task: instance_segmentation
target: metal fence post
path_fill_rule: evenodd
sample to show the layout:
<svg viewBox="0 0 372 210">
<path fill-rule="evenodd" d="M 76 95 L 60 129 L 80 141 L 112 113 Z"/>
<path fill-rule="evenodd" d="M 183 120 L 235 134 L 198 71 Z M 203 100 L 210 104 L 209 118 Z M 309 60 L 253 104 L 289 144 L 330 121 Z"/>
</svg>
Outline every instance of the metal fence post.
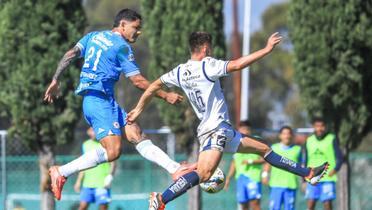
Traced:
<svg viewBox="0 0 372 210">
<path fill-rule="evenodd" d="M 2 201 L 4 210 L 6 209 L 6 158 L 6 136 L 7 132 L 5 131 L 0 131 L 1 141 L 1 176 L 2 190 L 1 188 L 2 196 Z"/>
</svg>

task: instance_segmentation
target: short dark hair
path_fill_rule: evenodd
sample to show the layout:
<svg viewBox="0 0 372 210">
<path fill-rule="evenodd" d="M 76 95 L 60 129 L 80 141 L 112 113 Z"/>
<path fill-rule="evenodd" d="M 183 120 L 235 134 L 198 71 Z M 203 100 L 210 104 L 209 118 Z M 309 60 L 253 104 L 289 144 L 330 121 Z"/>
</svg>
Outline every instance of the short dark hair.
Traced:
<svg viewBox="0 0 372 210">
<path fill-rule="evenodd" d="M 293 129 L 289 126 L 284 126 L 280 128 L 279 133 L 281 133 L 285 130 L 288 129 L 292 135 L 293 133 Z"/>
<path fill-rule="evenodd" d="M 192 32 L 189 37 L 189 45 L 191 53 L 198 52 L 200 51 L 200 47 L 206 43 L 211 45 L 212 41 L 212 36 L 208 32 L 198 31 L 196 32 Z"/>
<path fill-rule="evenodd" d="M 118 27 L 120 23 L 120 21 L 124 19 L 124 20 L 131 21 L 142 20 L 142 18 L 140 14 L 133 10 L 126 8 L 127 9 L 123 9 L 117 13 L 117 14 L 114 21 L 113 27 Z"/>
<path fill-rule="evenodd" d="M 317 117 L 313 117 L 312 120 L 312 124 L 313 124 L 317 122 L 321 122 L 325 124 L 326 123 L 324 118 L 323 117 L 315 116 Z"/>
<path fill-rule="evenodd" d="M 239 127 L 246 126 L 247 127 L 251 127 L 251 122 L 248 120 L 244 120 L 246 121 L 240 121 L 239 123 Z"/>
</svg>

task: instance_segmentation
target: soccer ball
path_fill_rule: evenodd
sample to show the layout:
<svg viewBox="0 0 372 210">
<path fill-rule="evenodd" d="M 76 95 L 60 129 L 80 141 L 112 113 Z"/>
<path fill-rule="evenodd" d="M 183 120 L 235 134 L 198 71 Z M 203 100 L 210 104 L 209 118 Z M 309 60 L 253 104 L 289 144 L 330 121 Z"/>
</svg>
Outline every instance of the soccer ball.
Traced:
<svg viewBox="0 0 372 210">
<path fill-rule="evenodd" d="M 206 192 L 209 193 L 216 193 L 223 189 L 224 185 L 225 176 L 223 172 L 220 168 L 217 168 L 209 180 L 200 184 L 201 189 Z"/>
</svg>

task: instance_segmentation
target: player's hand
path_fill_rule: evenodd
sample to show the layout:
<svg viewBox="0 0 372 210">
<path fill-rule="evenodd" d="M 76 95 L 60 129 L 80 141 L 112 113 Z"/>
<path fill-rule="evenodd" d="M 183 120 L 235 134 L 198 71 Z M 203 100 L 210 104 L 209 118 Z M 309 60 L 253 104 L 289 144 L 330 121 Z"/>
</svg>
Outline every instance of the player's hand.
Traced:
<svg viewBox="0 0 372 210">
<path fill-rule="evenodd" d="M 104 188 L 110 188 L 111 184 L 113 180 L 113 175 L 110 174 L 106 176 L 104 180 Z"/>
<path fill-rule="evenodd" d="M 136 108 L 132 110 L 128 113 L 127 114 L 126 120 L 129 125 L 136 121 L 136 120 L 141 113 L 142 111 Z"/>
<path fill-rule="evenodd" d="M 261 179 L 262 183 L 262 184 L 267 185 L 269 184 L 269 180 L 268 177 L 263 178 Z"/>
<path fill-rule="evenodd" d="M 277 44 L 280 43 L 280 42 L 282 38 L 282 35 L 281 37 L 277 31 L 276 33 L 272 34 L 269 38 L 267 42 L 267 44 L 265 48 L 266 49 L 269 51 L 272 51 Z"/>
<path fill-rule="evenodd" d="M 226 179 L 225 181 L 224 190 L 227 191 L 228 191 L 230 183 L 230 179 Z"/>
<path fill-rule="evenodd" d="M 183 96 L 182 96 L 178 94 L 173 92 L 169 92 L 169 94 L 168 92 L 165 98 L 165 101 L 168 102 L 168 103 L 173 105 L 178 103 L 182 101 L 183 100 Z"/>
<path fill-rule="evenodd" d="M 53 103 L 53 101 L 54 97 L 58 98 L 59 86 L 59 84 L 57 80 L 53 79 L 46 91 L 44 97 L 44 99 L 43 100 L 48 102 L 49 103 Z"/>
<path fill-rule="evenodd" d="M 328 174 L 329 177 L 331 177 L 335 175 L 337 173 L 336 170 L 332 169 L 334 170 L 331 170 Z"/>
<path fill-rule="evenodd" d="M 308 183 L 304 182 L 301 184 L 301 190 L 304 194 L 306 192 L 307 184 Z"/>
<path fill-rule="evenodd" d="M 76 182 L 74 186 L 74 191 L 78 193 L 80 192 L 81 184 L 77 182 Z"/>
</svg>

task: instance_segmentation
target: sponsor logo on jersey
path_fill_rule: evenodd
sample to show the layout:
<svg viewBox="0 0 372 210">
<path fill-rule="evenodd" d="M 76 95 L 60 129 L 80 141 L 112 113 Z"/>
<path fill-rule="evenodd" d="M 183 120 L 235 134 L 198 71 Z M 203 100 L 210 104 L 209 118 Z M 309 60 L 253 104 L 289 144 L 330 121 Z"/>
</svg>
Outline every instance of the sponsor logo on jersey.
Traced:
<svg viewBox="0 0 372 210">
<path fill-rule="evenodd" d="M 130 61 L 134 61 L 135 59 L 134 54 L 129 54 L 128 57 L 129 62 Z"/>
<path fill-rule="evenodd" d="M 113 122 L 113 126 L 116 128 L 119 128 L 120 126 L 118 122 Z"/>
</svg>

